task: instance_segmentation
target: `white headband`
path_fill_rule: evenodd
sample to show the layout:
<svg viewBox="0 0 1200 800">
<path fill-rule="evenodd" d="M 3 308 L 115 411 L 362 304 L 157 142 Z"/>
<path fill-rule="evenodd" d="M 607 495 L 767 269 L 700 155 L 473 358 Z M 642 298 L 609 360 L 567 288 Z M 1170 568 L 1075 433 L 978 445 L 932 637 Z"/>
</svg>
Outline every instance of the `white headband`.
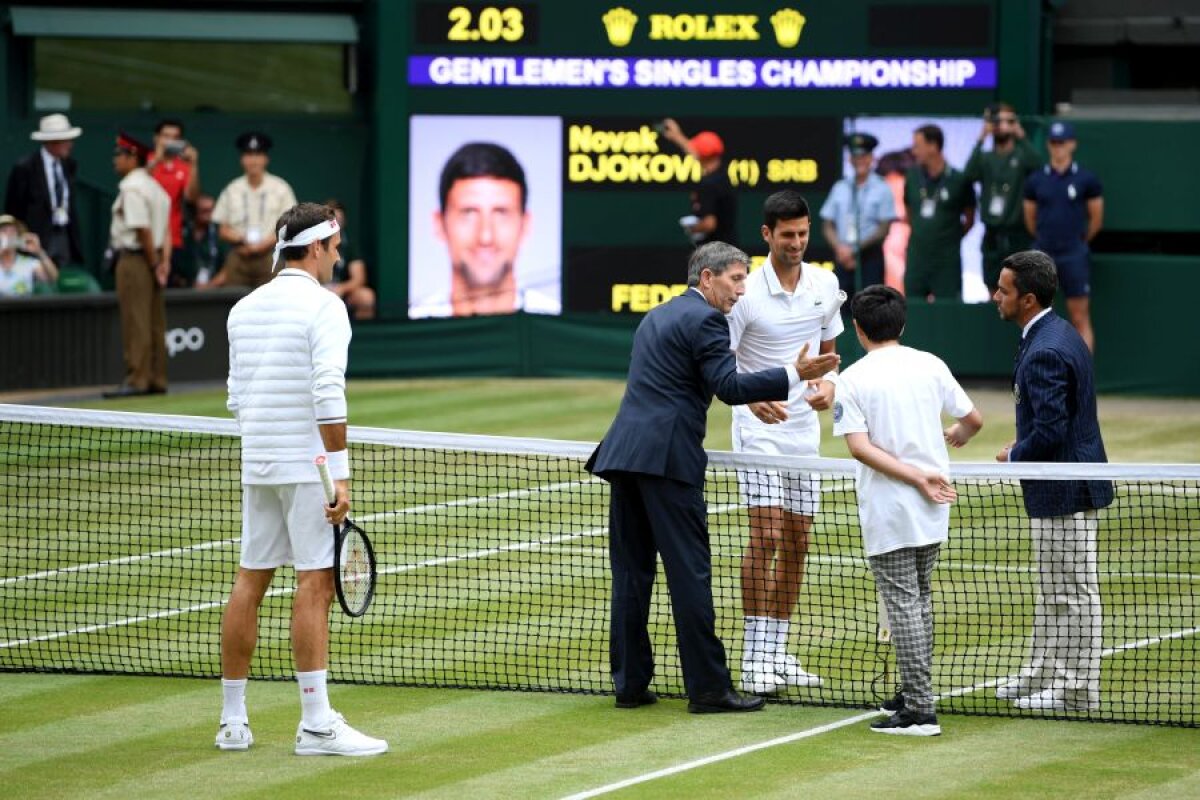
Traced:
<svg viewBox="0 0 1200 800">
<path fill-rule="evenodd" d="M 283 249 L 289 247 L 307 245 L 315 241 L 320 241 L 330 237 L 340 229 L 336 219 L 329 219 L 301 231 L 290 239 L 285 239 L 284 234 L 286 230 L 286 226 L 279 229 L 277 233 L 277 241 L 274 248 L 273 270 L 277 268 L 280 260 L 280 255 Z"/>
</svg>

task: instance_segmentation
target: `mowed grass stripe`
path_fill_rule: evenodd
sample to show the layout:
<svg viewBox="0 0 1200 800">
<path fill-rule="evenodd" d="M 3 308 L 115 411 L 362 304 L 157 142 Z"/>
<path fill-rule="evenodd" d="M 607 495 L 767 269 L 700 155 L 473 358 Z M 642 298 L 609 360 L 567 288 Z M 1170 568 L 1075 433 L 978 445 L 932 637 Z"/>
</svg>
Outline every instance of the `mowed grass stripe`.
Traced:
<svg viewBox="0 0 1200 800">
<path fill-rule="evenodd" d="M 892 797 L 915 798 L 977 797 L 994 798 L 1122 797 L 1126 789 L 1148 787 L 1195 772 L 1199 767 L 1194 731 L 1124 726 L 1067 725 L 1035 720 L 1000 720 L 969 717 L 940 717 L 944 735 L 933 739 L 887 736 L 867 732 L 865 724 L 659 780 L 613 795 L 622 798 L 754 797 L 758 800 L 795 797 L 834 798 Z M 1173 758 L 1183 747 L 1191 750 L 1182 758 Z M 1138 766 L 1141 757 L 1147 758 L 1145 771 Z"/>
</svg>

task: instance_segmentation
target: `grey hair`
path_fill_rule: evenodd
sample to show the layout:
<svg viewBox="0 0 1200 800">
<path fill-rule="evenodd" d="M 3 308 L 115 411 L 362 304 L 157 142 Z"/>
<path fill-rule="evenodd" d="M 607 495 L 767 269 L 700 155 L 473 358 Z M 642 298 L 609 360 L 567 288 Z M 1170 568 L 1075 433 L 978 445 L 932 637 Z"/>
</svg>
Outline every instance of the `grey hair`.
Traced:
<svg viewBox="0 0 1200 800">
<path fill-rule="evenodd" d="M 720 241 L 713 241 L 705 244 L 696 249 L 689 260 L 687 285 L 692 288 L 699 285 L 701 272 L 707 269 L 715 275 L 721 275 L 732 263 L 739 263 L 749 268 L 750 258 L 745 252 L 734 246 Z"/>
</svg>

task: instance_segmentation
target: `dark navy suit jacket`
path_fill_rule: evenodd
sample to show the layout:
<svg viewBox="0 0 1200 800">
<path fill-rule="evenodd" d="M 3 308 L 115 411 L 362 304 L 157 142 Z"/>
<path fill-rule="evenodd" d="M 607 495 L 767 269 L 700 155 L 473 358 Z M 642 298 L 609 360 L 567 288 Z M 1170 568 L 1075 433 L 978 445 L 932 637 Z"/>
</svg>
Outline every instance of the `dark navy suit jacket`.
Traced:
<svg viewBox="0 0 1200 800">
<path fill-rule="evenodd" d="M 587 464 L 587 470 L 602 477 L 611 471 L 633 472 L 669 478 L 694 486 L 703 486 L 707 457 L 703 449 L 708 409 L 714 394 L 730 406 L 765 400 L 786 400 L 788 393 L 788 373 L 783 367 L 738 375 L 725 316 L 712 306 L 696 291 L 690 288 L 681 295 L 647 313 L 635 333 L 626 389 L 616 419 Z"/>
<path fill-rule="evenodd" d="M 1081 337 L 1067 321 L 1050 312 L 1037 321 L 1023 340 L 1017 358 L 1014 375 L 1017 439 L 1008 456 L 1011 462 L 1099 463 L 1107 461 L 1097 416 L 1092 357 Z M 1113 500 L 1113 484 L 1105 479 L 1084 481 L 1022 481 L 1025 508 L 1030 517 L 1061 516 L 1108 506 Z"/>
<path fill-rule="evenodd" d="M 48 185 L 40 148 L 15 163 L 9 175 L 5 198 L 5 212 L 16 217 L 41 238 L 44 246 L 53 226 L 53 203 L 51 190 Z M 69 189 L 68 200 L 68 233 L 71 262 L 82 263 L 83 259 L 76 202 L 77 191 L 76 186 L 77 163 L 69 157 L 60 162 Z"/>
</svg>

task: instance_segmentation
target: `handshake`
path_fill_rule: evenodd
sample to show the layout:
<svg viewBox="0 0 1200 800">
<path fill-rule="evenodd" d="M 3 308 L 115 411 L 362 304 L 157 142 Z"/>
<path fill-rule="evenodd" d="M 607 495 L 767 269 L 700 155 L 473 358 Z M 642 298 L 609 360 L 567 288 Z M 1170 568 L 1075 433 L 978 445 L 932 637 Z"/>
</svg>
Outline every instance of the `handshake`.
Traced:
<svg viewBox="0 0 1200 800">
<path fill-rule="evenodd" d="M 826 410 L 832 406 L 834 391 L 833 384 L 820 380 L 829 372 L 837 368 L 840 363 L 840 356 L 835 353 L 820 354 L 812 358 L 808 357 L 809 345 L 805 343 L 793 364 L 800 378 L 809 382 L 804 397 L 809 406 L 818 411 Z M 764 424 L 777 424 L 788 420 L 787 403 L 778 401 L 761 401 L 748 404 L 749 411 Z"/>
</svg>

